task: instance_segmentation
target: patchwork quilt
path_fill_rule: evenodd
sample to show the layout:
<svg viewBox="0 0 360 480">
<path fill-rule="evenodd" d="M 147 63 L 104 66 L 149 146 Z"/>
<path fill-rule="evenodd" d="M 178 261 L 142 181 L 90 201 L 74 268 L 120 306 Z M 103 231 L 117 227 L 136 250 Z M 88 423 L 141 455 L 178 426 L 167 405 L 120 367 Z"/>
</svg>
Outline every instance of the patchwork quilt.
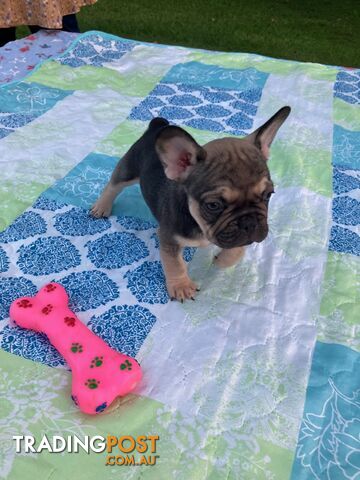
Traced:
<svg viewBox="0 0 360 480">
<path fill-rule="evenodd" d="M 0 87 L 0 445 L 0 478 L 76 479 L 210 479 L 247 480 L 360 479 L 360 338 L 359 315 L 360 70 L 279 60 L 249 54 L 212 52 L 130 41 L 99 32 L 89 32 L 78 37 L 62 56 L 44 62 L 23 79 Z M 195 302 L 170 302 L 165 288 L 155 221 L 141 197 L 138 185 L 130 187 L 117 198 L 111 218 L 95 220 L 88 215 L 88 209 L 101 192 L 119 158 L 145 130 L 150 119 L 158 114 L 187 129 L 201 143 L 224 136 L 243 136 L 259 126 L 283 105 L 291 105 L 292 113 L 275 140 L 269 165 L 277 191 L 270 201 L 270 234 L 263 243 L 249 246 L 239 266 L 220 272 L 212 264 L 214 248 L 184 250 L 192 278 L 203 287 Z M 69 292 L 71 307 L 82 321 L 113 348 L 138 358 L 145 375 L 136 391 L 94 418 L 81 414 L 70 399 L 71 375 L 64 361 L 43 335 L 19 328 L 9 320 L 9 305 L 18 296 L 32 295 L 48 281 L 59 281 Z M 16 454 L 12 436 L 28 434 L 40 438 L 44 435 L 159 435 L 156 466 L 105 466 L 105 454 Z"/>
</svg>

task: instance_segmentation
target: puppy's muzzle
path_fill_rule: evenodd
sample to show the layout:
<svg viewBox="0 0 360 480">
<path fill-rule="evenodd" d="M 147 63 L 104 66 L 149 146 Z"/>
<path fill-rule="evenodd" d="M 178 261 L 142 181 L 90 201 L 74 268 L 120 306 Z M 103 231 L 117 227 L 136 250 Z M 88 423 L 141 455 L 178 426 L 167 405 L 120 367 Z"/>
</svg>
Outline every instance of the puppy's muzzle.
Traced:
<svg viewBox="0 0 360 480">
<path fill-rule="evenodd" d="M 257 213 L 249 213 L 239 217 L 231 222 L 215 234 L 215 242 L 219 247 L 227 249 L 242 246 L 248 245 L 254 242 L 260 242 L 264 240 L 268 233 L 268 226 L 265 216 Z"/>
</svg>

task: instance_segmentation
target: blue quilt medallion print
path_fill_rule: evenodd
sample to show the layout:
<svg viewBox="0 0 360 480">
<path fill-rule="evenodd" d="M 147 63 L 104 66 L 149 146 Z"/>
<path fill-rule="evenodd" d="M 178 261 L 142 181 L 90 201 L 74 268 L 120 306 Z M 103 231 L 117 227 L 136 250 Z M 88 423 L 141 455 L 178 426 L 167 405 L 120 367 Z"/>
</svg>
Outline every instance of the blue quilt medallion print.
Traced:
<svg viewBox="0 0 360 480">
<path fill-rule="evenodd" d="M 349 229 L 345 228 L 341 226 L 336 225 L 331 228 L 330 240 L 329 245 L 329 250 L 338 252 L 347 253 L 355 255 L 360 256 L 360 236 L 356 233 Z"/>
<path fill-rule="evenodd" d="M 153 228 L 156 228 L 157 224 L 153 222 L 148 221 L 141 218 L 129 216 L 118 216 L 117 218 L 117 222 L 126 229 L 129 230 L 139 231 L 146 230 Z"/>
<path fill-rule="evenodd" d="M 169 300 L 165 282 L 165 278 L 161 264 L 159 261 L 151 262 L 145 261 L 142 265 L 133 270 L 127 272 L 124 276 L 127 281 L 127 287 L 139 302 L 153 304 L 166 304 Z"/>
<path fill-rule="evenodd" d="M 236 70 L 203 64 L 198 62 L 190 62 L 174 66 L 162 80 L 138 106 L 134 107 L 130 115 L 130 119 L 148 121 L 157 116 L 163 117 L 176 124 L 180 124 L 199 129 L 220 132 L 224 131 L 236 135 L 243 135 L 252 128 L 258 105 L 268 74 L 249 68 L 242 70 Z"/>
<path fill-rule="evenodd" d="M 347 130 L 335 124 L 333 136 L 333 189 L 334 195 L 332 209 L 332 215 L 334 224 L 331 229 L 329 246 L 329 250 L 360 256 L 360 237 L 359 233 L 360 221 L 360 201 L 359 197 L 360 181 L 360 132 Z"/>
<path fill-rule="evenodd" d="M 135 357 L 143 343 L 156 321 L 156 317 L 146 308 L 139 305 L 121 305 L 111 307 L 107 312 L 97 317 L 92 317 L 89 323 L 89 327 L 111 347 L 118 351 L 126 354 L 130 356 Z"/>
<path fill-rule="evenodd" d="M 59 353 L 52 345 L 45 334 L 40 333 L 14 326 L 7 325 L 1 333 L 1 348 L 10 353 L 18 355 L 28 359 L 46 364 L 51 367 L 56 367 L 66 364 L 63 358 Z"/>
<path fill-rule="evenodd" d="M 335 194 L 338 195 L 345 193 L 351 192 L 353 190 L 360 189 L 360 173 L 353 170 L 342 167 L 333 167 L 333 189 Z"/>
<path fill-rule="evenodd" d="M 72 273 L 58 281 L 66 290 L 69 296 L 69 308 L 75 312 L 84 311 L 98 307 L 107 303 L 119 297 L 119 290 L 115 282 L 108 277 L 105 273 L 95 270 L 76 273 Z"/>
<path fill-rule="evenodd" d="M 19 255 L 17 264 L 23 273 L 36 276 L 47 275 L 79 266 L 81 262 L 80 254 L 74 245 L 68 240 L 64 238 L 51 236 L 49 237 L 40 238 L 28 245 L 20 247 L 18 251 Z"/>
<path fill-rule="evenodd" d="M 88 211 L 78 208 L 74 208 L 64 213 L 60 213 L 55 216 L 54 226 L 61 234 L 71 236 L 81 236 L 92 235 L 103 232 L 111 227 L 111 222 L 107 219 L 103 218 L 97 219 L 91 216 Z"/>
<path fill-rule="evenodd" d="M 334 92 L 335 96 L 351 104 L 360 104 L 360 70 L 342 70 L 337 75 L 336 82 L 334 86 Z"/>
<path fill-rule="evenodd" d="M 97 268 L 104 268 L 109 269 L 116 268 L 120 268 L 126 265 L 130 265 L 135 262 L 148 256 L 149 255 L 149 251 L 144 242 L 135 235 L 135 234 L 127 232 L 114 232 L 116 233 L 105 234 L 96 240 L 87 242 L 85 246 L 88 247 L 88 257 Z"/>
<path fill-rule="evenodd" d="M 33 204 L 33 208 L 38 210 L 47 211 L 55 211 L 60 209 L 64 207 L 65 205 L 64 203 L 48 198 L 47 198 L 44 194 L 39 196 L 35 203 Z"/>
<path fill-rule="evenodd" d="M 42 217 L 38 214 L 32 211 L 28 211 L 19 216 L 10 226 L 0 233 L 0 242 L 7 243 L 16 241 L 38 235 L 44 234 L 47 230 L 46 224 Z"/>
<path fill-rule="evenodd" d="M 333 199 L 333 218 L 335 222 L 345 225 L 354 226 L 358 225 L 360 222 L 360 202 L 348 196 L 342 196 Z"/>
<path fill-rule="evenodd" d="M 24 296 L 34 296 L 37 291 L 36 286 L 29 280 L 23 277 L 2 277 L 0 280 L 0 320 L 8 318 L 9 314 L 9 309 L 12 302 L 18 298 Z"/>
<path fill-rule="evenodd" d="M 101 67 L 105 63 L 111 62 L 115 60 L 119 60 L 125 53 L 131 51 L 135 44 L 135 42 L 106 38 L 97 34 L 91 34 L 80 39 L 77 43 L 74 48 L 67 52 L 61 57 L 57 58 L 57 61 L 65 65 L 73 67 L 80 67 L 86 65 L 92 65 L 97 67 Z"/>
</svg>

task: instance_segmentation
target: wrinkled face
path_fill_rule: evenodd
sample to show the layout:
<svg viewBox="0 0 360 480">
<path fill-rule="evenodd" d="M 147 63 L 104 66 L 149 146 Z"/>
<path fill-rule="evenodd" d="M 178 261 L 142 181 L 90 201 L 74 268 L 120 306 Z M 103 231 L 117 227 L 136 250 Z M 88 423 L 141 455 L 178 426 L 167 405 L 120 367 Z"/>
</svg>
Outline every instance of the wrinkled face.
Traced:
<svg viewBox="0 0 360 480">
<path fill-rule="evenodd" d="M 269 200 L 274 189 L 267 166 L 266 161 L 260 150 L 248 142 L 237 139 L 227 138 L 210 142 L 203 147 L 206 152 L 206 159 L 198 164 L 184 184 L 189 195 L 189 208 L 192 215 L 209 241 L 222 248 L 228 249 L 263 241 L 268 233 L 267 217 Z"/>
</svg>

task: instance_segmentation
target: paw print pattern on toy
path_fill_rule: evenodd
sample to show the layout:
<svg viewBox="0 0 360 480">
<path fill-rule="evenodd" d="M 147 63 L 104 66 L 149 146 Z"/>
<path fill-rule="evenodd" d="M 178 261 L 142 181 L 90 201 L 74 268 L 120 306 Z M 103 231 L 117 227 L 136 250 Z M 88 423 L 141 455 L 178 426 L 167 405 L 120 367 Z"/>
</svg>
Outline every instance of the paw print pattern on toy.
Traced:
<svg viewBox="0 0 360 480">
<path fill-rule="evenodd" d="M 120 365 L 120 369 L 123 370 L 132 370 L 132 363 L 127 360 L 125 360 L 125 362 Z"/>
<path fill-rule="evenodd" d="M 75 317 L 69 317 L 67 315 L 64 319 L 65 324 L 70 327 L 74 327 L 75 325 L 76 320 Z"/>
<path fill-rule="evenodd" d="M 56 285 L 52 284 L 49 284 L 45 286 L 45 289 L 47 293 L 52 292 L 56 290 Z"/>
<path fill-rule="evenodd" d="M 32 307 L 32 303 L 27 299 L 22 299 L 24 300 L 20 300 L 17 304 L 20 308 L 30 308 Z"/>
<path fill-rule="evenodd" d="M 103 364 L 103 356 L 99 357 L 98 356 L 96 357 L 91 361 L 90 368 L 99 367 Z"/>
<path fill-rule="evenodd" d="M 91 389 L 95 389 L 99 387 L 100 381 L 99 381 L 95 379 L 89 379 L 85 382 L 85 386 L 86 386 Z"/>
<path fill-rule="evenodd" d="M 78 343 L 72 343 L 71 347 L 71 351 L 74 353 L 82 353 L 83 351 L 83 346 Z"/>
<path fill-rule="evenodd" d="M 50 304 L 48 304 L 42 309 L 42 313 L 45 315 L 46 315 L 50 314 L 53 308 L 54 307 Z"/>
<path fill-rule="evenodd" d="M 135 359 L 111 349 L 107 344 L 84 325 L 68 307 L 69 298 L 63 286 L 55 283 L 46 284 L 34 297 L 24 297 L 13 301 L 10 308 L 10 317 L 21 327 L 44 333 L 52 344 L 63 356 L 67 362 L 72 372 L 72 399 L 84 413 L 95 414 L 103 412 L 113 401 L 116 397 L 125 395 L 135 388 L 142 376 L 141 368 Z"/>
</svg>

